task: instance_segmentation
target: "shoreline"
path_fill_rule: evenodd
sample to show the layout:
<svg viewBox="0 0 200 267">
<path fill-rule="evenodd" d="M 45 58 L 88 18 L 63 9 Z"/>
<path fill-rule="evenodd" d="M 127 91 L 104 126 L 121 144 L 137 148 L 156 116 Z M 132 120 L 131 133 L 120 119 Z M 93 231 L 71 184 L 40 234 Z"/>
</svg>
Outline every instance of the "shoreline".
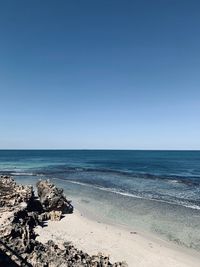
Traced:
<svg viewBox="0 0 200 267">
<path fill-rule="evenodd" d="M 132 231 L 140 233 L 140 235 L 146 238 L 156 242 L 160 242 L 164 246 L 183 251 L 184 253 L 193 255 L 198 256 L 200 257 L 200 251 L 193 249 L 195 248 L 190 248 L 184 245 L 180 245 L 172 241 L 166 239 L 160 235 L 149 231 L 147 231 L 137 226 L 132 226 L 125 224 L 113 222 L 112 220 L 108 220 L 108 219 L 97 214 L 95 214 L 91 212 L 77 201 L 78 202 L 73 201 L 74 204 L 75 202 L 75 211 L 76 211 L 84 217 L 91 221 L 99 222 L 125 231 L 130 232 Z"/>
<path fill-rule="evenodd" d="M 69 241 L 79 249 L 84 251 L 89 254 L 97 254 L 100 252 L 110 257 L 111 261 L 117 261 L 122 260 L 127 262 L 128 266 L 147 267 L 199 267 L 200 257 L 199 253 L 189 249 L 180 247 L 174 244 L 152 236 L 142 232 L 133 230 L 131 231 L 122 226 L 109 224 L 92 219 L 76 209 L 75 209 L 74 213 L 66 216 L 59 222 L 48 221 L 47 226 L 43 228 L 39 227 L 35 228 L 38 235 L 37 240 L 43 243 L 50 239 L 58 243 L 62 243 L 65 241 Z"/>
</svg>

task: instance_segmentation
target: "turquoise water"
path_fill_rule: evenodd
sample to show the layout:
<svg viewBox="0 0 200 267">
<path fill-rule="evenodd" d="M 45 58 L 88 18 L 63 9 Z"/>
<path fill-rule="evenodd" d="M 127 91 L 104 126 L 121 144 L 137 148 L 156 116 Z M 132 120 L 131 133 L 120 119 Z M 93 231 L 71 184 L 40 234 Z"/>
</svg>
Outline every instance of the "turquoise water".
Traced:
<svg viewBox="0 0 200 267">
<path fill-rule="evenodd" d="M 32 151 L 0 150 L 0 173 L 4 173 L 10 174 L 16 177 L 18 181 L 25 183 L 34 183 L 40 178 L 47 177 L 51 179 L 58 185 L 64 188 L 66 193 L 73 201 L 79 207 L 86 209 L 89 213 L 97 215 L 102 220 L 126 225 L 135 229 L 139 228 L 158 235 L 163 238 L 200 251 L 200 151 L 124 151 L 82 150 L 46 150 L 42 151 L 36 150 Z"/>
</svg>

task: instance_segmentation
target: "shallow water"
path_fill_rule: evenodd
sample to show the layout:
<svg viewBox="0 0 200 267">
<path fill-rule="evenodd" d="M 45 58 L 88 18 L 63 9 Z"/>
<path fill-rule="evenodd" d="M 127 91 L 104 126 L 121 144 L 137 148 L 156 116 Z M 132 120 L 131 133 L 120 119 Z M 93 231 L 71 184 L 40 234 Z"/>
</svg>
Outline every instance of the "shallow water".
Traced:
<svg viewBox="0 0 200 267">
<path fill-rule="evenodd" d="M 0 151 L 0 172 L 14 175 L 18 181 L 25 183 L 35 183 L 38 178 L 43 177 L 47 177 L 53 180 L 59 186 L 64 187 L 66 194 L 93 214 L 96 214 L 103 219 L 112 223 L 118 223 L 142 229 L 159 235 L 166 239 L 171 240 L 181 245 L 200 250 L 200 151 L 85 151 L 74 150 L 48 151 Z"/>
</svg>

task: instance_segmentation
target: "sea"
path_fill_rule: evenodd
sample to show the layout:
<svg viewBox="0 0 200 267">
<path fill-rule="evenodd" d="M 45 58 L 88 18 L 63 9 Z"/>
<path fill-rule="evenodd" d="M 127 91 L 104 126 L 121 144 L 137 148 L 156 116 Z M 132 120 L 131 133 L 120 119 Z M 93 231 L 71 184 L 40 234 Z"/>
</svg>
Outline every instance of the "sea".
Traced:
<svg viewBox="0 0 200 267">
<path fill-rule="evenodd" d="M 161 238 L 175 243 L 179 245 L 200 251 L 200 151 L 167 151 L 123 150 L 0 150 L 0 174 L 5 174 L 12 175 L 19 183 L 35 185 L 38 180 L 47 178 L 51 180 L 58 186 L 64 189 L 68 199 L 71 199 L 74 207 L 83 210 L 100 221 L 123 226 L 133 230 L 139 230 L 153 234 Z"/>
</svg>

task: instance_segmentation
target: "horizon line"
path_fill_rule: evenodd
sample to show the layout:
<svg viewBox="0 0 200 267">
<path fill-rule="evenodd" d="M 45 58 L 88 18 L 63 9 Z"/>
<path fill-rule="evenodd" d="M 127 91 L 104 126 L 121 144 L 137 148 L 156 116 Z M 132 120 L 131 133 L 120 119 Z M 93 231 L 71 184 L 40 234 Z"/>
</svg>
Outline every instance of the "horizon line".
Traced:
<svg viewBox="0 0 200 267">
<path fill-rule="evenodd" d="M 200 151 L 200 149 L 138 149 L 140 148 L 136 149 L 120 148 L 0 148 L 0 151 L 5 151 L 5 150 L 9 151 L 15 150 L 13 151 L 20 150 L 22 151 L 27 150 L 41 150 L 45 151 L 45 150 L 49 151 L 52 150 L 69 151 L 73 150 L 82 151 L 86 151 L 84 150 L 90 151 L 94 150 L 99 151 L 106 151 L 104 150 L 111 151 Z"/>
</svg>

